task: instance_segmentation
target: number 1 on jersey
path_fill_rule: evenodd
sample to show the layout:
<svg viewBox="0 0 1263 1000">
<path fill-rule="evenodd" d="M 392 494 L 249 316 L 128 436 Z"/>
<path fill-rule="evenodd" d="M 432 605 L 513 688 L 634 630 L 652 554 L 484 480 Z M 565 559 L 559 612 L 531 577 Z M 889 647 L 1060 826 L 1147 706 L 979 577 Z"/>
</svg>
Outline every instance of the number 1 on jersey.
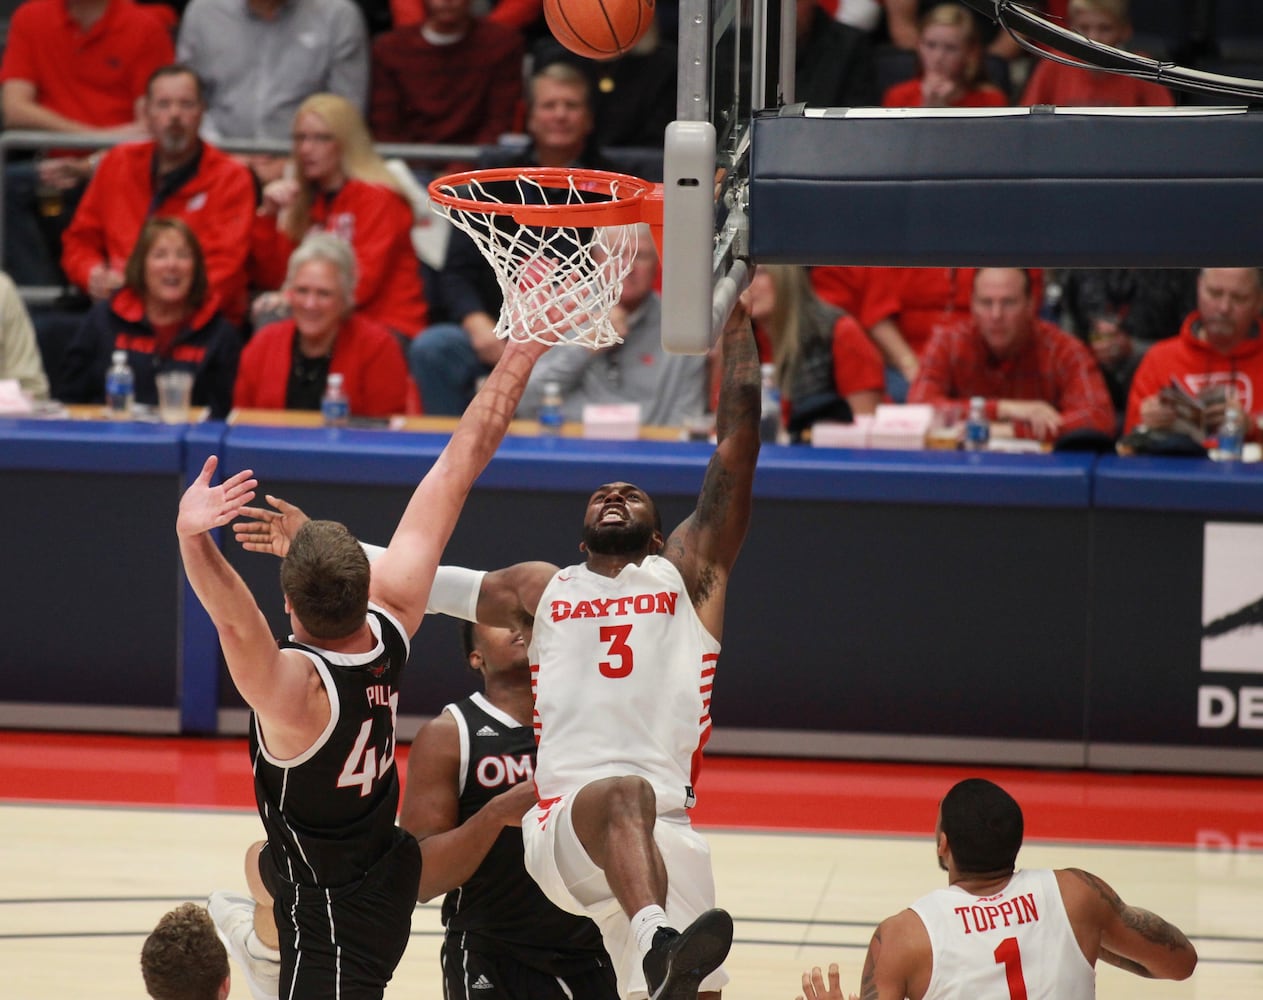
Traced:
<svg viewBox="0 0 1263 1000">
<path fill-rule="evenodd" d="M 598 664 L 600 672 L 603 676 L 616 679 L 628 676 L 633 670 L 633 652 L 627 641 L 632 630 L 631 624 L 601 626 L 599 632 L 600 641 L 609 644 L 608 653 L 611 658 L 618 657 L 618 661 L 604 660 Z"/>
<path fill-rule="evenodd" d="M 1010 937 L 1001 941 L 994 951 L 995 964 L 1004 964 L 1010 1000 L 1027 1000 L 1027 991 L 1024 979 L 1018 942 L 1016 937 Z"/>
</svg>

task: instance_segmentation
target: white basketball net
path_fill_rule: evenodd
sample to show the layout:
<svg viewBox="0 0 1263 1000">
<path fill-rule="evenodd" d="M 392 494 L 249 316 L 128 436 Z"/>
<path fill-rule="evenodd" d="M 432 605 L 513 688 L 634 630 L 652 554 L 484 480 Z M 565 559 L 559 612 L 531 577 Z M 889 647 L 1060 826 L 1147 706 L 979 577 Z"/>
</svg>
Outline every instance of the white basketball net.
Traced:
<svg viewBox="0 0 1263 1000">
<path fill-rule="evenodd" d="M 475 211 L 434 201 L 433 208 L 471 237 L 494 270 L 504 301 L 494 332 L 501 338 L 581 345 L 595 350 L 623 342 L 609 319 L 636 255 L 639 231 L 635 224 L 592 227 L 523 225 L 504 213 Z M 458 198 L 505 205 L 570 205 L 593 201 L 593 194 L 579 192 L 571 178 L 568 189 L 542 185 L 528 176 L 486 184 L 475 178 L 456 186 L 440 185 L 440 190 Z M 618 181 L 611 183 L 611 198 L 618 198 Z"/>
</svg>

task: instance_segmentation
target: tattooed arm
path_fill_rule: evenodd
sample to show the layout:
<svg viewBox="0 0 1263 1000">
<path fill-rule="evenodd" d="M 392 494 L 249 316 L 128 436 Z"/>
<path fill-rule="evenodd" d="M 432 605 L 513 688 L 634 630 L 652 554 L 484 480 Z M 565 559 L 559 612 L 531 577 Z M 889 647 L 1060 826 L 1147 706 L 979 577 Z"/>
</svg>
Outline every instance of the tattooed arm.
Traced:
<svg viewBox="0 0 1263 1000">
<path fill-rule="evenodd" d="M 1143 977 L 1180 980 L 1189 978 L 1197 962 L 1196 951 L 1185 935 L 1175 926 L 1152 912 L 1125 904 L 1112 887 L 1093 874 L 1077 869 L 1065 869 L 1056 873 L 1067 909 L 1082 947 L 1089 938 L 1085 953 L 1089 960 L 1097 959 Z M 1095 931 L 1096 953 L 1092 955 L 1090 931 Z"/>
<path fill-rule="evenodd" d="M 744 303 L 738 303 L 725 327 L 720 345 L 723 373 L 717 412 L 717 445 L 707 469 L 695 511 L 672 533 L 663 552 L 680 570 L 702 622 L 717 639 L 722 633 L 724 595 L 728 576 L 746 536 L 751 514 L 753 480 L 760 446 L 759 433 L 760 401 L 759 360 L 753 330 Z"/>
</svg>

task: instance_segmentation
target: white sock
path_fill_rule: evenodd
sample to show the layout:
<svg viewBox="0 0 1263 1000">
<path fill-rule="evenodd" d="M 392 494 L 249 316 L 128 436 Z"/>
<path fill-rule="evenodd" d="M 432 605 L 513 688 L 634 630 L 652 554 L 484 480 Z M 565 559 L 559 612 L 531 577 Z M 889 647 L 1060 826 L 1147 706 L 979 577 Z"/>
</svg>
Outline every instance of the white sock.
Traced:
<svg viewBox="0 0 1263 1000">
<path fill-rule="evenodd" d="M 279 963 L 281 958 L 279 950 L 271 948 L 263 943 L 255 931 L 251 930 L 245 941 L 245 949 L 252 957 Z"/>
<path fill-rule="evenodd" d="M 632 932 L 636 940 L 639 952 L 643 956 L 649 952 L 655 932 L 658 928 L 668 926 L 664 908 L 655 904 L 644 907 L 631 918 L 630 924 Z"/>
</svg>

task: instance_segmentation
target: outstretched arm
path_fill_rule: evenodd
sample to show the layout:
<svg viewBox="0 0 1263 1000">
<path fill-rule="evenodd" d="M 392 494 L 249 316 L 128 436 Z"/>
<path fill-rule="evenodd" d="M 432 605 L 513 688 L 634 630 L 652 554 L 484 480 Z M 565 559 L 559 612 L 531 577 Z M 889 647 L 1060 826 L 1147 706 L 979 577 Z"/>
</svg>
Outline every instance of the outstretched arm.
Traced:
<svg viewBox="0 0 1263 1000">
<path fill-rule="evenodd" d="M 440 556 L 451 535 L 466 497 L 502 440 L 536 360 L 549 348 L 534 341 L 510 341 L 497 365 L 463 415 L 446 447 L 414 492 L 385 553 L 374 563 L 371 588 L 372 599 L 396 616 L 409 635 L 416 630 L 423 616 Z"/>
<path fill-rule="evenodd" d="M 210 484 L 219 460 L 212 455 L 181 499 L 176 528 L 186 576 L 217 630 L 229 671 L 244 700 L 255 710 L 267 705 L 275 686 L 277 662 L 280 654 L 264 616 L 247 586 L 225 558 L 208 532 L 232 521 L 253 497 L 257 483 L 250 470 L 239 472 L 216 487 Z"/>
<path fill-rule="evenodd" d="M 1180 929 L 1154 913 L 1124 903 L 1112 887 L 1091 873 L 1077 869 L 1065 869 L 1057 872 L 1058 882 L 1077 933 L 1085 923 L 1099 930 L 1099 960 L 1146 978 L 1183 980 L 1192 974 L 1197 962 L 1196 950 Z M 1092 960 L 1092 954 L 1086 949 L 1085 956 Z M 1080 914 L 1088 914 L 1090 919 L 1084 920 Z"/>
<path fill-rule="evenodd" d="M 664 554 L 679 568 L 703 624 L 717 639 L 722 634 L 723 602 L 727 578 L 745 538 L 751 516 L 753 480 L 759 452 L 760 384 L 759 360 L 754 334 L 744 300 L 740 301 L 726 324 L 721 343 L 723 372 L 716 419 L 717 446 L 706 471 L 696 510 L 669 537 Z"/>
</svg>

